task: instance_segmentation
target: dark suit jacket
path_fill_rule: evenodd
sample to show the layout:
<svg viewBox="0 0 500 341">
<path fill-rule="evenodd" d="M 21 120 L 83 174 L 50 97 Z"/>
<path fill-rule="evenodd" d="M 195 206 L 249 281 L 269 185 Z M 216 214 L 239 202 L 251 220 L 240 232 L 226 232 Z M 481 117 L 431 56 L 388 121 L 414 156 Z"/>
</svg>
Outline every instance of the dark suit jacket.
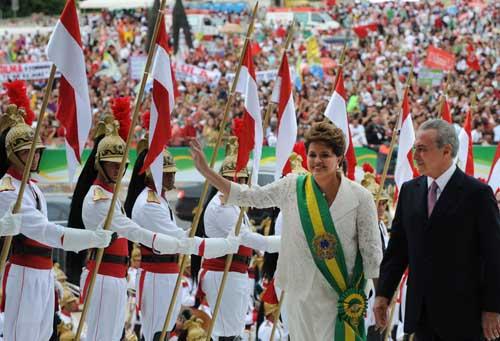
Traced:
<svg viewBox="0 0 500 341">
<path fill-rule="evenodd" d="M 500 312 L 500 215 L 492 190 L 485 184 L 465 174 L 458 167 L 441 193 L 430 218 L 427 217 L 427 178 L 422 176 L 407 182 L 402 186 L 394 220 L 392 226 L 391 237 L 381 265 L 377 294 L 390 299 L 395 291 L 405 269 L 409 265 L 409 272 L 405 320 L 405 332 L 414 332 L 424 306 L 428 323 L 439 336 L 447 340 L 455 340 L 481 336 L 481 311 Z"/>
</svg>

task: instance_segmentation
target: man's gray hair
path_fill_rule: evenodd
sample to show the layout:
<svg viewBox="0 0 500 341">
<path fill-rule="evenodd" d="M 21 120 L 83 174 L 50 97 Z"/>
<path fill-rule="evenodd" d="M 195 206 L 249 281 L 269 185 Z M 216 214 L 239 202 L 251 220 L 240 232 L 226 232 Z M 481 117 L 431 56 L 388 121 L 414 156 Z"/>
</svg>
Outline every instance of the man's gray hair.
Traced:
<svg viewBox="0 0 500 341">
<path fill-rule="evenodd" d="M 423 123 L 418 129 L 423 131 L 432 129 L 436 130 L 437 134 L 436 144 L 438 148 L 442 148 L 447 144 L 451 145 L 452 149 L 452 158 L 456 157 L 459 147 L 459 143 L 456 131 L 453 125 L 443 120 L 439 119 L 432 119 Z"/>
</svg>

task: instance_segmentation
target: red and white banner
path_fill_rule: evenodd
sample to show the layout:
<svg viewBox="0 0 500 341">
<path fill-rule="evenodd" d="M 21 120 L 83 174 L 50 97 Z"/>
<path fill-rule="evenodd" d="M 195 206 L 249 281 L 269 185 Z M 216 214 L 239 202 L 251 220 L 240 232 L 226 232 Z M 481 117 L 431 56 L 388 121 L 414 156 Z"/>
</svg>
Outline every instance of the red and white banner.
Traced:
<svg viewBox="0 0 500 341">
<path fill-rule="evenodd" d="M 399 143 L 395 171 L 395 180 L 397 188 L 400 189 L 404 182 L 412 179 L 418 174 L 414 167 L 412 150 L 415 140 L 415 134 L 409 105 L 408 92 L 408 88 L 404 94 L 402 108 L 403 113 L 401 122 L 401 126 L 399 138 Z"/>
<path fill-rule="evenodd" d="M 68 166 L 69 178 L 71 183 L 82 153 L 92 124 L 92 119 L 85 63 L 76 8 L 74 0 L 68 0 L 61 16 L 50 38 L 47 48 L 47 55 L 49 60 L 54 63 L 61 73 L 59 88 L 58 104 L 56 117 L 60 122 L 65 131 L 66 151 Z"/>
<path fill-rule="evenodd" d="M 162 15 L 159 30 L 156 42 L 156 52 L 152 70 L 153 80 L 151 111 L 149 129 L 149 147 L 141 173 L 150 168 L 157 193 L 161 195 L 163 172 L 163 151 L 167 144 L 171 136 L 171 113 L 175 104 L 175 94 L 174 90 L 175 80 L 168 52 L 168 41 L 164 21 L 164 17 Z"/>
<path fill-rule="evenodd" d="M 49 62 L 38 62 L 36 63 L 25 63 L 17 64 L 19 63 L 7 64 L 0 64 L 0 82 L 3 82 L 15 80 L 39 80 L 48 79 L 50 74 L 50 70 L 53 63 Z M 58 69 L 56 72 L 56 78 L 59 78 L 61 74 Z"/>
<path fill-rule="evenodd" d="M 279 179 L 282 175 L 284 167 L 293 150 L 294 145 L 297 138 L 297 124 L 292 90 L 293 88 L 287 55 L 285 54 L 281 63 L 272 96 L 272 100 L 278 103 L 278 128 L 276 148 L 276 161 L 275 180 Z"/>
<path fill-rule="evenodd" d="M 328 118 L 338 127 L 343 131 L 346 144 L 346 149 L 344 154 L 347 162 L 347 177 L 353 181 L 355 177 L 355 168 L 357 163 L 354 151 L 348 119 L 346 105 L 347 98 L 344 86 L 343 75 L 343 68 L 338 69 L 339 75 L 335 89 L 335 90 L 330 100 L 324 113 L 324 115 Z"/>
<path fill-rule="evenodd" d="M 471 131 L 472 121 L 472 116 L 470 110 L 469 110 L 466 115 L 463 128 L 461 129 L 458 137 L 459 139 L 459 148 L 457 156 L 457 163 L 460 168 L 467 174 L 474 177 L 474 168 L 473 151 Z"/>
<path fill-rule="evenodd" d="M 431 45 L 430 45 L 427 51 L 427 56 L 424 62 L 424 65 L 432 69 L 437 69 L 445 71 L 452 71 L 455 67 L 456 60 L 455 59 L 455 55 L 442 49 L 437 48 Z"/>
<path fill-rule="evenodd" d="M 252 184 L 257 184 L 260 158 L 261 158 L 263 139 L 263 129 L 262 124 L 261 109 L 259 101 L 255 70 L 253 62 L 253 57 L 250 42 L 245 50 L 241 69 L 236 89 L 237 92 L 241 93 L 244 97 L 243 132 L 238 138 L 239 147 L 238 148 L 237 168 L 236 173 L 247 165 L 251 151 L 253 150 Z"/>
</svg>

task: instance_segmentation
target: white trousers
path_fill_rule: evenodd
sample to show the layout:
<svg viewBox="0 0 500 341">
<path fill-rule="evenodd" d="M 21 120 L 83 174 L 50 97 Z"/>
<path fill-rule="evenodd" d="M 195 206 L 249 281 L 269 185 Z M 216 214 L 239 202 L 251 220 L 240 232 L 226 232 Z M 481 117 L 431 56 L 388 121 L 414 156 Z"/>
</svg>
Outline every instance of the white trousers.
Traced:
<svg viewBox="0 0 500 341">
<path fill-rule="evenodd" d="M 250 293 L 249 282 L 247 273 L 229 272 L 223 293 L 216 321 L 214 326 L 213 335 L 214 340 L 221 336 L 243 336 L 245 327 L 245 318 L 248 305 L 248 298 Z M 207 271 L 202 281 L 202 289 L 205 293 L 211 310 L 213 312 L 223 274 L 222 272 Z"/>
<path fill-rule="evenodd" d="M 141 308 L 140 306 L 142 326 L 141 331 L 146 341 L 152 341 L 155 333 L 162 331 L 163 327 L 175 286 L 178 274 L 162 274 L 147 272 L 145 274 L 143 290 L 140 294 L 142 297 Z M 169 322 L 167 332 L 171 331 L 175 324 L 180 311 L 182 300 L 182 290 L 179 290 L 172 316 Z"/>
<path fill-rule="evenodd" d="M 120 341 L 124 328 L 126 317 L 127 291 L 127 283 L 125 278 L 119 278 L 98 274 L 96 277 L 94 288 L 91 296 L 86 320 L 87 324 L 87 341 Z M 88 269 L 83 269 L 81 280 L 81 288 L 83 288 L 85 283 L 86 278 L 89 274 Z"/>
<path fill-rule="evenodd" d="M 6 290 L 4 336 L 4 340 L 15 341 L 24 341 L 28 340 L 47 341 L 51 337 L 53 330 L 54 308 L 55 304 L 54 277 L 52 270 L 41 270 L 12 264 L 7 277 Z"/>
</svg>

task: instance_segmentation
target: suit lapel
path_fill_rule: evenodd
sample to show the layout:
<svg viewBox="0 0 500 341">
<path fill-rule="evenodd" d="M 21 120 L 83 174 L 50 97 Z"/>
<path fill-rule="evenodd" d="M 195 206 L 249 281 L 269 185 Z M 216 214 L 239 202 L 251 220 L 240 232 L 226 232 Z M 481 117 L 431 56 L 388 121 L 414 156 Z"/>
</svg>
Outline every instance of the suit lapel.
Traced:
<svg viewBox="0 0 500 341">
<path fill-rule="evenodd" d="M 462 188 L 462 183 L 464 178 L 464 174 L 457 166 L 457 168 L 441 193 L 437 202 L 429 219 L 430 223 L 438 217 L 448 212 L 451 207 L 459 202 L 459 198 L 461 194 Z"/>
<path fill-rule="evenodd" d="M 422 208 L 422 210 L 421 210 L 417 207 L 416 209 L 420 212 L 421 212 L 422 226 L 425 226 L 428 219 L 427 202 L 427 191 L 428 193 L 427 184 L 427 177 L 425 176 L 420 176 L 417 182 L 416 183 L 416 187 L 415 191 L 416 199 L 414 202 L 420 204 Z"/>
</svg>

